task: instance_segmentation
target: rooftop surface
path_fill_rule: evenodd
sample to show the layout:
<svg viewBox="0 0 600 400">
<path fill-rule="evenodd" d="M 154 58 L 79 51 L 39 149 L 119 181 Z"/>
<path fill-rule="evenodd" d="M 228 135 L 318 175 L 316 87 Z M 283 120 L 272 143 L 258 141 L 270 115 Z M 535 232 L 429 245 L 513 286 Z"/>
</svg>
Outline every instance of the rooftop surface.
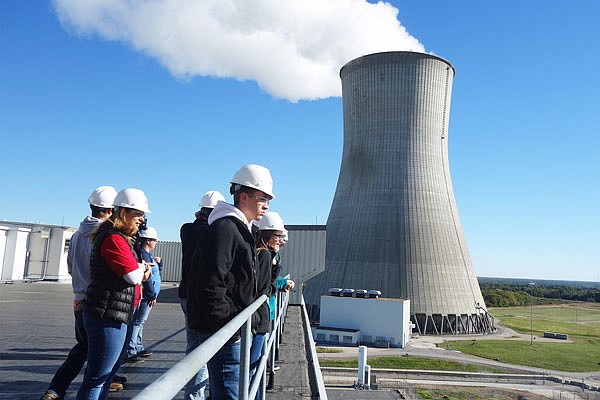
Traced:
<svg viewBox="0 0 600 400">
<path fill-rule="evenodd" d="M 55 372 L 62 363 L 71 348 L 75 344 L 71 284 L 36 282 L 7 284 L 0 285 L 0 314 L 2 318 L 2 328 L 0 332 L 0 400 L 17 399 L 39 399 L 46 389 Z M 186 344 L 183 315 L 180 308 L 176 285 L 164 285 L 159 296 L 159 301 L 150 315 L 144 329 L 144 345 L 154 353 L 142 363 L 123 365 L 119 374 L 126 376 L 128 380 L 123 391 L 110 394 L 113 399 L 130 399 L 184 357 Z M 282 367 L 275 375 L 273 392 L 268 393 L 268 399 L 311 398 L 300 315 L 300 306 L 288 308 L 288 316 L 278 364 Z M 69 388 L 66 399 L 74 399 L 83 377 L 83 370 Z M 183 399 L 182 392 L 175 399 Z"/>
</svg>

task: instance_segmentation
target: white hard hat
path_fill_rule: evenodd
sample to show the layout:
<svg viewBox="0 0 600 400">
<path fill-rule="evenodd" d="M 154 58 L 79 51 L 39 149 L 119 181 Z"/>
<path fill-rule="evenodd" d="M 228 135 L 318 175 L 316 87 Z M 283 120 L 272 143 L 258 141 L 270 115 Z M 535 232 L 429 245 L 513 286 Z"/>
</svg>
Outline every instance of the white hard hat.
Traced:
<svg viewBox="0 0 600 400">
<path fill-rule="evenodd" d="M 135 209 L 141 211 L 145 213 L 150 213 L 148 205 L 148 201 L 143 191 L 138 189 L 132 188 L 128 188 L 120 191 L 116 196 L 114 202 L 114 207 L 123 207 Z"/>
<path fill-rule="evenodd" d="M 230 183 L 241 185 L 259 190 L 275 199 L 273 192 L 273 181 L 269 170 L 262 166 L 254 164 L 247 164 L 249 165 L 242 166 L 234 175 Z"/>
<path fill-rule="evenodd" d="M 214 208 L 219 201 L 225 201 L 224 197 L 220 192 L 216 191 L 207 191 L 203 196 L 200 201 L 199 206 L 201 208 Z"/>
<path fill-rule="evenodd" d="M 108 186 L 100 186 L 93 191 L 89 197 L 88 201 L 90 205 L 102 208 L 112 208 L 117 192 L 114 187 Z"/>
<path fill-rule="evenodd" d="M 261 220 L 257 221 L 253 221 L 253 224 L 257 226 L 258 230 L 267 230 L 282 231 L 287 232 L 284 227 L 283 220 L 277 212 L 266 212 Z"/>
<path fill-rule="evenodd" d="M 154 227 L 147 227 L 146 229 L 139 232 L 139 237 L 142 238 L 153 239 L 159 241 L 157 231 Z"/>
</svg>

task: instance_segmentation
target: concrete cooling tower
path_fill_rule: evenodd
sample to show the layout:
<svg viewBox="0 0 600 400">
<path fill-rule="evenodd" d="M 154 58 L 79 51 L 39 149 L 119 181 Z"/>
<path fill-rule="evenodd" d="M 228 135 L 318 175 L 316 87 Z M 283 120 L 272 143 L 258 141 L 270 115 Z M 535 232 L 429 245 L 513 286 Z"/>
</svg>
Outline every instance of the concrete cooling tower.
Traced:
<svg viewBox="0 0 600 400">
<path fill-rule="evenodd" d="M 343 98 L 344 139 L 341 169 L 326 231 L 326 268 L 323 273 L 309 281 L 304 295 L 312 317 L 318 315 L 319 298 L 331 288 L 373 289 L 381 291 L 383 297 L 408 298 L 411 303 L 411 321 L 419 333 L 426 334 L 487 332 L 494 329 L 493 319 L 487 312 L 469 254 L 460 222 L 450 176 L 448 156 L 448 124 L 454 69 L 450 63 L 436 56 L 411 52 L 387 52 L 363 56 L 347 63 L 340 71 Z"/>
</svg>

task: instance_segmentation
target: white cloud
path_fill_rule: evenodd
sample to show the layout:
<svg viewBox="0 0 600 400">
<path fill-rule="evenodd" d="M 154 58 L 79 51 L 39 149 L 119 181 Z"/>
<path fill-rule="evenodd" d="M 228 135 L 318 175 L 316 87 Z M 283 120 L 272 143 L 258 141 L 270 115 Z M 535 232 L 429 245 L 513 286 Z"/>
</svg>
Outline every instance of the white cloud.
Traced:
<svg viewBox="0 0 600 400">
<path fill-rule="evenodd" d="M 198 75 L 256 81 L 260 87 L 274 97 L 293 101 L 324 98 L 341 95 L 339 69 L 347 62 L 362 55 L 383 51 L 409 50 L 423 52 L 424 46 L 408 33 L 397 19 L 398 9 L 387 3 L 369 3 L 362 0 L 109 0 L 53 0 L 54 6 L 63 27 L 79 35 L 96 34 L 105 39 L 120 41 L 156 59 L 176 77 L 189 78 Z"/>
</svg>

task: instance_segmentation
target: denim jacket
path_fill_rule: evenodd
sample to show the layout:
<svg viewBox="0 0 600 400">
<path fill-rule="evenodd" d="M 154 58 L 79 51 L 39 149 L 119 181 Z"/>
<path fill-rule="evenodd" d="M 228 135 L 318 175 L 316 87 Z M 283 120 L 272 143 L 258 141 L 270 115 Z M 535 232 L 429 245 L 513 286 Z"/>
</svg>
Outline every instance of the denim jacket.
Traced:
<svg viewBox="0 0 600 400">
<path fill-rule="evenodd" d="M 151 253 L 142 248 L 141 251 L 142 260 L 152 264 L 151 269 L 152 274 L 148 280 L 143 282 L 143 301 L 149 301 L 154 300 L 157 298 L 160 291 L 161 281 L 160 271 L 162 270 L 162 259 L 160 263 L 157 263 Z"/>
</svg>

